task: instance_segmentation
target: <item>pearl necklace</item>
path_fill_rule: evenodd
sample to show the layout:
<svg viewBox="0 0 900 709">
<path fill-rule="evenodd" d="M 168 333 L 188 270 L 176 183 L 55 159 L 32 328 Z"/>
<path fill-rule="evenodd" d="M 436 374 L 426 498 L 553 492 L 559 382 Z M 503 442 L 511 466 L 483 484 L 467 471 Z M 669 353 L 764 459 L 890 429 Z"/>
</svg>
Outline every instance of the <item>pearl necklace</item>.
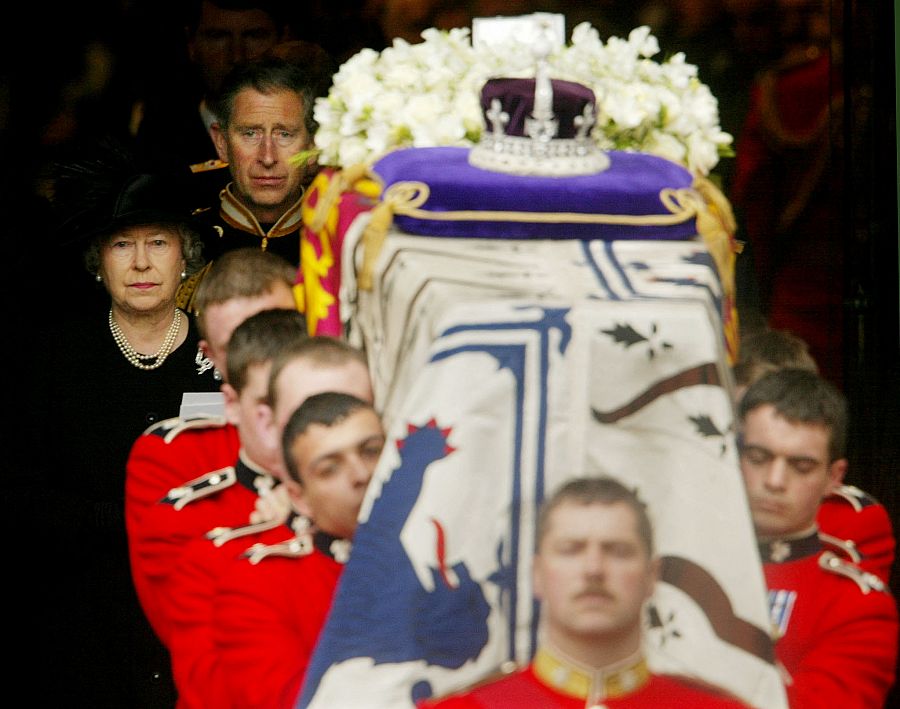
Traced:
<svg viewBox="0 0 900 709">
<path fill-rule="evenodd" d="M 153 370 L 161 366 L 172 350 L 180 330 L 181 320 L 181 311 L 176 307 L 172 323 L 169 328 L 162 346 L 154 355 L 142 355 L 136 351 L 127 339 L 113 316 L 113 310 L 109 310 L 109 327 L 114 340 L 124 357 L 135 367 L 145 370 Z M 141 360 L 156 360 L 149 364 Z"/>
</svg>

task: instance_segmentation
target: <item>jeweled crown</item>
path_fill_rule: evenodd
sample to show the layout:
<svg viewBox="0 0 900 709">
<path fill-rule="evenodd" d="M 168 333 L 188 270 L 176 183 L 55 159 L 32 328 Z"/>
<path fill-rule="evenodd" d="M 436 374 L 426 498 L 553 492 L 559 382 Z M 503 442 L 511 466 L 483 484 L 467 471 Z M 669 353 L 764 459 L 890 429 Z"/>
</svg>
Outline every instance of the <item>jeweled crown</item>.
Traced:
<svg viewBox="0 0 900 709">
<path fill-rule="evenodd" d="M 579 83 L 550 78 L 545 55 L 538 52 L 535 79 L 490 78 L 481 89 L 481 104 L 486 126 L 479 142 L 470 152 L 469 161 L 473 166 L 488 170 L 512 174 L 550 176 L 568 176 L 598 173 L 609 166 L 609 159 L 590 136 L 596 121 L 596 102 L 593 90 Z"/>
</svg>

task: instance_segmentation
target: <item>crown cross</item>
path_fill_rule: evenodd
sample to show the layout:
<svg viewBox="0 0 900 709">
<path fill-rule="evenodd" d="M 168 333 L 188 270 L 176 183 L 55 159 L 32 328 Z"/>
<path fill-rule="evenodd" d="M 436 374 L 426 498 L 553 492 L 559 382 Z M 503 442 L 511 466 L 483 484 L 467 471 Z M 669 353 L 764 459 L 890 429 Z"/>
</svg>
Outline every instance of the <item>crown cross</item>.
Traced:
<svg viewBox="0 0 900 709">
<path fill-rule="evenodd" d="M 491 103 L 491 108 L 484 114 L 491 123 L 493 133 L 499 136 L 504 134 L 505 127 L 509 120 L 509 114 L 502 110 L 502 103 L 498 98 L 494 98 Z"/>
<path fill-rule="evenodd" d="M 575 139 L 579 141 L 585 140 L 588 134 L 595 122 L 595 117 L 592 104 L 587 104 L 584 108 L 582 115 L 573 117 L 573 123 L 577 130 Z"/>
<path fill-rule="evenodd" d="M 534 105 L 532 116 L 525 121 L 525 133 L 534 140 L 542 143 L 551 141 L 557 134 L 559 126 L 553 111 L 553 89 L 549 74 L 547 59 L 550 52 L 550 45 L 545 35 L 546 27 L 542 27 L 541 34 L 533 49 L 537 60 L 535 79 Z"/>
</svg>

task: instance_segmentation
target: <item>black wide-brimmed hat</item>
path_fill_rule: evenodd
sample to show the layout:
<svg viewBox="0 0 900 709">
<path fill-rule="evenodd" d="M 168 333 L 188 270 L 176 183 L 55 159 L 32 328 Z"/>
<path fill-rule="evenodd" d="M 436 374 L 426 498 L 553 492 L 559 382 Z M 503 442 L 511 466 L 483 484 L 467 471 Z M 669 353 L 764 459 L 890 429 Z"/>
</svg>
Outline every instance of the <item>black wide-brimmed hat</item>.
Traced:
<svg viewBox="0 0 900 709">
<path fill-rule="evenodd" d="M 198 230 L 192 214 L 196 205 L 191 204 L 190 169 L 186 165 L 183 170 L 142 159 L 122 142 L 112 139 L 104 139 L 84 147 L 81 153 L 55 165 L 52 177 L 53 230 L 60 244 L 88 244 L 96 238 L 108 236 L 125 227 L 149 224 L 182 224 Z"/>
</svg>

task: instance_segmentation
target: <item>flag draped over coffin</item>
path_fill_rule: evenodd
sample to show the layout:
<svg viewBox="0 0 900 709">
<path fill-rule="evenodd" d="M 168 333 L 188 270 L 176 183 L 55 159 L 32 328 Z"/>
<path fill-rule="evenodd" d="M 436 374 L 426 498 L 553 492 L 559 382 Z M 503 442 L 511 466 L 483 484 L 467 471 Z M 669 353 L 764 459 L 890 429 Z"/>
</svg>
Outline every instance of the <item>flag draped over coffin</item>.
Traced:
<svg viewBox="0 0 900 709">
<path fill-rule="evenodd" d="M 769 636 L 765 588 L 737 461 L 730 379 L 717 300 L 722 295 L 711 260 L 700 242 L 507 241 L 426 238 L 392 232 L 380 252 L 372 291 L 356 290 L 351 273 L 358 260 L 354 245 L 368 215 L 360 216 L 345 238 L 342 304 L 350 317 L 351 337 L 367 347 L 379 408 L 383 411 L 390 438 L 364 502 L 354 546 L 296 706 L 301 707 L 412 707 L 417 698 L 454 691 L 494 672 L 505 661 L 527 662 L 536 645 L 539 616 L 532 594 L 530 570 L 537 508 L 546 495 L 570 476 L 611 475 L 638 489 L 653 519 L 664 572 L 646 616 L 648 657 L 654 669 L 693 675 L 725 687 L 756 707 L 786 708 Z"/>
</svg>

